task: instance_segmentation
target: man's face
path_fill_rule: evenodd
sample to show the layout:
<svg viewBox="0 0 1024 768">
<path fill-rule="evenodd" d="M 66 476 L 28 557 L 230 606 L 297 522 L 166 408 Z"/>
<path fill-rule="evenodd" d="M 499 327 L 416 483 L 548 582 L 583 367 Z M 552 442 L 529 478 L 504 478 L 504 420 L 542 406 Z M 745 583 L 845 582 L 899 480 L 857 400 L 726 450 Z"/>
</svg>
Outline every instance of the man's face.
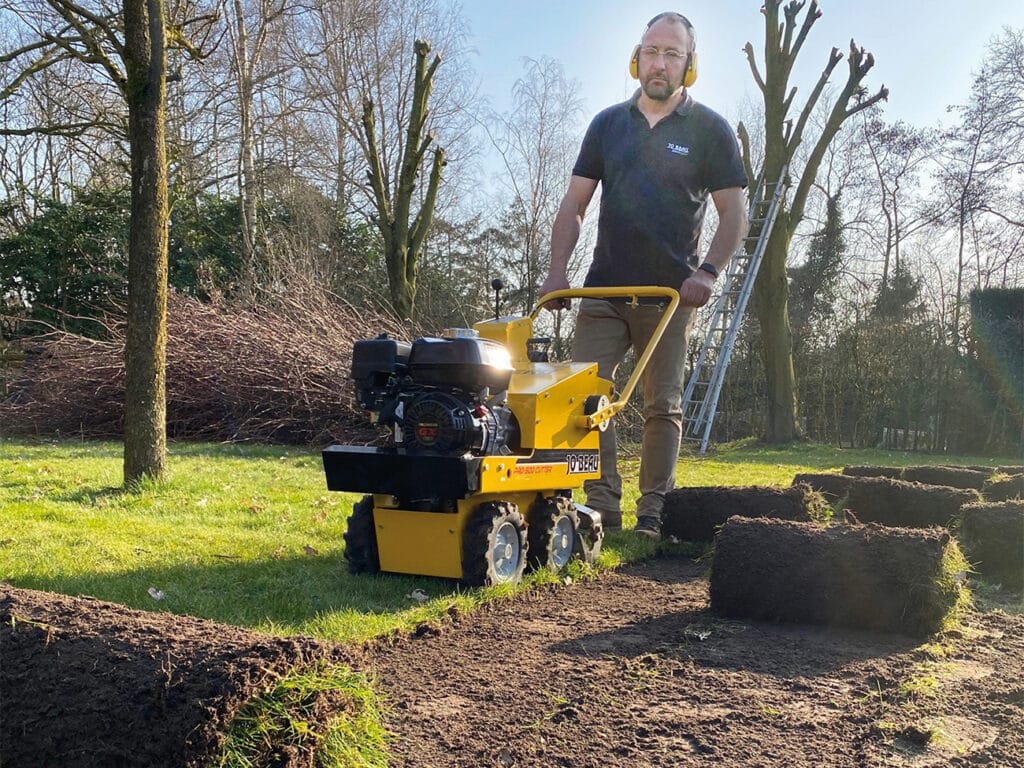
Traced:
<svg viewBox="0 0 1024 768">
<path fill-rule="evenodd" d="M 644 35 L 641 42 L 638 70 L 639 78 L 644 94 L 649 98 L 659 101 L 667 100 L 682 86 L 691 47 L 691 41 L 685 26 L 668 19 L 664 19 L 655 23 Z"/>
</svg>

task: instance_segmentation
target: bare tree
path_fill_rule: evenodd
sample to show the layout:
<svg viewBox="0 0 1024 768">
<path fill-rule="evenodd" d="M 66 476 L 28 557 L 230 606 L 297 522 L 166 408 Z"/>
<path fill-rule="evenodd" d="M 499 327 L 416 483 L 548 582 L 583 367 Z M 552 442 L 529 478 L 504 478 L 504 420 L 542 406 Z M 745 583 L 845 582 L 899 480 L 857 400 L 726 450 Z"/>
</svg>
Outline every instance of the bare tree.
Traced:
<svg viewBox="0 0 1024 768">
<path fill-rule="evenodd" d="M 772 442 L 787 442 L 798 436 L 795 373 L 793 363 L 792 334 L 788 318 L 788 285 L 786 265 L 790 241 L 804 214 L 804 208 L 826 150 L 844 122 L 858 112 L 887 97 L 888 92 L 884 87 L 869 97 L 861 83 L 874 64 L 873 56 L 850 40 L 848 77 L 835 97 L 827 118 L 799 174 L 792 166 L 789 171 L 795 178 L 794 190 L 787 206 L 779 212 L 760 270 L 755 288 L 756 309 L 762 333 L 767 392 L 766 438 Z M 795 121 L 790 115 L 796 93 L 788 84 L 793 65 L 814 23 L 821 15 L 817 2 L 813 0 L 801 23 L 798 18 L 805 4 L 804 0 L 793 0 L 783 5 L 782 0 L 767 0 L 762 8 L 765 20 L 764 71 L 759 70 L 753 45 L 748 42 L 745 49 L 754 79 L 763 96 L 765 111 L 764 165 L 761 171 L 767 181 L 774 182 L 793 159 L 797 149 L 804 141 L 809 119 L 843 55 L 834 47 L 822 73 Z M 749 135 L 741 124 L 740 133 L 749 174 L 753 175 Z"/>
<path fill-rule="evenodd" d="M 513 245 L 514 260 L 506 266 L 516 274 L 517 289 L 507 297 L 529 311 L 536 299 L 536 289 L 544 274 L 543 264 L 547 259 L 551 226 L 559 205 L 565 181 L 569 174 L 578 144 L 583 105 L 577 82 L 567 80 L 560 61 L 546 59 L 524 59 L 524 74 L 514 83 L 512 109 L 504 115 L 492 114 L 486 127 L 492 144 L 499 154 L 506 172 L 503 182 L 512 197 L 503 207 L 505 229 L 515 233 Z"/>
<path fill-rule="evenodd" d="M 877 182 L 877 192 L 883 220 L 883 263 L 881 280 L 883 285 L 887 284 L 891 270 L 900 269 L 902 243 L 919 228 L 934 220 L 934 216 L 925 215 L 920 211 L 915 214 L 912 204 L 913 195 L 918 186 L 920 171 L 923 164 L 934 156 L 936 142 L 932 131 L 920 130 L 901 122 L 887 125 L 879 119 L 865 119 L 859 134 L 869 154 Z"/>
</svg>

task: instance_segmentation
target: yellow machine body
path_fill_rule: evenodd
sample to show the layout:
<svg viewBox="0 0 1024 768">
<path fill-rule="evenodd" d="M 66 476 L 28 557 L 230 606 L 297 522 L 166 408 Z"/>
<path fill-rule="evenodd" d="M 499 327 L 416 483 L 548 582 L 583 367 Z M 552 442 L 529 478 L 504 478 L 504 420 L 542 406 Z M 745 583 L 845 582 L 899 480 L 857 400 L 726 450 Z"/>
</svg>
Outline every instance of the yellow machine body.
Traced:
<svg viewBox="0 0 1024 768">
<path fill-rule="evenodd" d="M 323 452 L 329 490 L 360 491 L 372 495 L 372 523 L 380 571 L 463 579 L 467 525 L 480 508 L 490 502 L 510 505 L 529 521 L 535 511 L 555 498 L 567 498 L 587 480 L 600 478 L 599 435 L 613 415 L 623 408 L 679 300 L 675 291 L 657 286 L 610 289 L 579 289 L 553 292 L 542 298 L 531 316 L 499 318 L 478 323 L 473 327 L 480 337 L 505 345 L 514 367 L 505 397 L 516 422 L 517 436 L 504 454 L 480 456 L 434 456 L 353 446 L 331 446 Z M 669 300 L 665 316 L 617 401 L 613 401 L 613 383 L 598 376 L 596 363 L 531 361 L 533 321 L 546 301 L 569 297 L 662 296 Z M 414 498 L 433 497 L 439 504 L 402 508 L 401 493 Z"/>
</svg>

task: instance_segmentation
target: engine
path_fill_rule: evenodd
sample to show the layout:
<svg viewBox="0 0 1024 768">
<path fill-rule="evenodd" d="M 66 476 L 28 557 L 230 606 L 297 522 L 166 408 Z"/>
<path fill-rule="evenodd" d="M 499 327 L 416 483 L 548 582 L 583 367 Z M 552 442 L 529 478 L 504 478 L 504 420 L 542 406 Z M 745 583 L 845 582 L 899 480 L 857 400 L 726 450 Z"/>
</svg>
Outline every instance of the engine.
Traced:
<svg viewBox="0 0 1024 768">
<path fill-rule="evenodd" d="M 352 377 L 356 385 L 360 406 L 370 412 L 372 420 L 389 429 L 392 445 L 409 451 L 449 455 L 490 455 L 510 452 L 517 435 L 514 416 L 507 405 L 506 394 L 513 369 L 506 347 L 496 342 L 479 338 L 474 330 L 459 329 L 447 332 L 443 338 L 425 337 L 410 343 L 389 338 L 386 334 L 375 339 L 356 342 L 353 350 Z"/>
</svg>

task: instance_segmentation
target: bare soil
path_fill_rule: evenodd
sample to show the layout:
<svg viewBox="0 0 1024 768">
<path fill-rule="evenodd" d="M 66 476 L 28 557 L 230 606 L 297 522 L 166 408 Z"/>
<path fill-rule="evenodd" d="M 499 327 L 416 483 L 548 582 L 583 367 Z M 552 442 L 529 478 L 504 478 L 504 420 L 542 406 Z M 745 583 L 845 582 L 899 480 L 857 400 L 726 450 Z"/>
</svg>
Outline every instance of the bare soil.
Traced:
<svg viewBox="0 0 1024 768">
<path fill-rule="evenodd" d="M 12 589 L 3 589 L 0 648 L 0 763 L 6 768 L 41 766 L 206 766 L 232 712 L 282 668 L 328 658 L 368 670 L 388 700 L 394 767 L 485 767 L 784 766 L 790 768 L 833 766 L 1024 766 L 1024 617 L 996 611 L 970 613 L 961 629 L 925 644 L 905 636 L 723 619 L 710 612 L 705 567 L 688 559 L 665 556 L 573 584 L 536 588 L 464 616 L 452 611 L 442 626 L 424 625 L 410 636 L 383 638 L 360 649 L 345 649 L 299 638 L 278 640 L 185 617 L 142 613 L 100 601 Z M 282 757 L 274 765 L 298 765 Z"/>
<path fill-rule="evenodd" d="M 571 586 L 532 591 L 441 627 L 423 626 L 415 637 L 371 646 L 368 662 L 391 705 L 388 727 L 395 733 L 394 766 L 548 766 L 622 768 L 638 766 L 907 766 L 1024 766 L 1024 618 L 999 611 L 969 614 L 962 628 L 925 644 L 907 637 L 818 627 L 723 620 L 710 612 L 704 568 L 688 559 L 659 558 Z"/>
</svg>

